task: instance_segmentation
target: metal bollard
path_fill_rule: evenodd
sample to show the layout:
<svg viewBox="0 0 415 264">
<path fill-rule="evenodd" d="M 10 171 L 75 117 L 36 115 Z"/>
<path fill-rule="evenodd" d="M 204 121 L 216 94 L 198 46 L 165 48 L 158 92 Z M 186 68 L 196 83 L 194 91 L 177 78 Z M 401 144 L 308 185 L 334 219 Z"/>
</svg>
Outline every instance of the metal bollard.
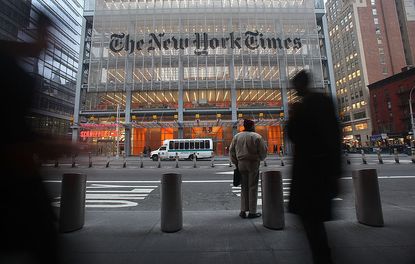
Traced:
<svg viewBox="0 0 415 264">
<path fill-rule="evenodd" d="M 261 180 L 262 202 L 262 213 L 263 225 L 268 228 L 273 229 L 282 229 L 285 227 L 284 212 L 283 186 L 282 181 L 282 176 L 280 171 L 267 171 L 261 173 Z"/>
<path fill-rule="evenodd" d="M 281 167 L 282 166 L 286 165 L 284 163 L 283 154 L 281 150 L 279 154 L 280 154 L 281 163 Z"/>
<path fill-rule="evenodd" d="M 141 153 L 140 158 L 140 168 L 143 168 L 144 167 L 143 162 L 143 153 Z"/>
<path fill-rule="evenodd" d="M 161 159 L 159 155 L 158 158 L 158 166 L 156 167 L 161 168 Z"/>
<path fill-rule="evenodd" d="M 92 153 L 90 151 L 89 154 L 89 160 L 88 167 L 91 168 L 92 166 L 92 155 L 91 157 Z"/>
<path fill-rule="evenodd" d="M 264 167 L 267 167 L 266 157 L 264 160 Z"/>
<path fill-rule="evenodd" d="M 412 159 L 412 163 L 415 163 L 415 147 L 412 147 L 411 149 Z"/>
<path fill-rule="evenodd" d="M 372 226 L 376 226 L 380 227 L 384 225 L 383 217 L 382 208 L 380 197 L 378 181 L 377 173 L 375 169 L 362 169 L 360 170 L 356 170 L 352 172 L 353 183 L 355 191 L 355 203 L 357 220 L 361 223 L 367 225 Z"/>
<path fill-rule="evenodd" d="M 59 167 L 59 164 L 58 159 L 56 159 L 54 165 L 55 168 Z"/>
<path fill-rule="evenodd" d="M 176 154 L 175 158 L 176 164 L 176 168 L 179 168 L 179 157 L 177 151 Z"/>
<path fill-rule="evenodd" d="M 182 229 L 183 225 L 182 206 L 182 198 L 181 187 L 182 179 L 181 174 L 169 173 L 162 175 L 161 184 L 161 231 L 166 232 L 176 232 Z"/>
<path fill-rule="evenodd" d="M 72 163 L 71 167 L 74 168 L 76 167 L 76 164 L 75 155 L 72 155 Z"/>
<path fill-rule="evenodd" d="M 346 151 L 345 155 L 346 159 L 346 162 L 349 166 L 351 163 L 351 162 L 348 156 L 348 154 Z"/>
<path fill-rule="evenodd" d="M 196 153 L 194 153 L 193 156 L 193 167 L 196 168 L 197 168 L 197 163 L 196 165 L 197 159 Z"/>
<path fill-rule="evenodd" d="M 70 174 L 64 174 L 63 176 L 61 190 L 60 209 L 59 228 L 60 232 L 69 232 L 77 230 L 82 228 L 84 224 L 85 216 L 86 174 L 72 173 Z"/>
<path fill-rule="evenodd" d="M 212 168 L 215 167 L 214 162 L 214 154 L 212 154 L 211 161 L 211 166 Z"/>
<path fill-rule="evenodd" d="M 365 150 L 361 149 L 362 160 L 363 164 L 367 164 L 367 162 L 364 151 Z"/>
<path fill-rule="evenodd" d="M 229 161 L 229 167 L 232 167 L 232 162 L 230 158 Z"/>
<path fill-rule="evenodd" d="M 399 164 L 400 162 L 399 163 L 399 158 L 397 150 L 397 148 L 394 148 L 394 156 L 395 162 Z"/>
<path fill-rule="evenodd" d="M 108 168 L 110 164 L 110 158 L 111 157 L 107 156 L 107 162 L 105 167 Z"/>
<path fill-rule="evenodd" d="M 379 162 L 379 164 L 383 164 L 383 158 L 382 160 L 380 149 L 377 150 L 377 155 Z"/>
<path fill-rule="evenodd" d="M 127 166 L 126 156 L 127 155 L 123 154 L 123 168 L 126 168 Z"/>
</svg>

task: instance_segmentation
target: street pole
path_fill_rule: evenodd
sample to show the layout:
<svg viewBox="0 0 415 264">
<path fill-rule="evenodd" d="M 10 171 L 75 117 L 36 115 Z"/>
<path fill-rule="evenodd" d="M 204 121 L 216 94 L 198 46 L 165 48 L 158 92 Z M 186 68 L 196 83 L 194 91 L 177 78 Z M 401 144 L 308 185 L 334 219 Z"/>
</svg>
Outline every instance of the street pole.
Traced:
<svg viewBox="0 0 415 264">
<path fill-rule="evenodd" d="M 411 88 L 409 95 L 409 101 L 410 117 L 412 133 L 412 138 L 410 142 L 411 144 L 411 150 L 412 158 L 412 162 L 415 163 L 415 148 L 414 144 L 415 138 L 415 129 L 413 113 L 412 108 L 412 93 L 415 88 L 415 86 Z"/>
<path fill-rule="evenodd" d="M 415 88 L 415 85 L 410 91 L 409 98 L 409 102 L 410 116 L 412 132 L 413 134 L 412 133 L 412 138 L 413 140 L 411 141 L 412 143 L 414 139 L 415 135 L 415 128 L 413 115 L 412 106 L 412 93 Z"/>
<path fill-rule="evenodd" d="M 117 105 L 116 122 L 116 152 L 117 150 L 116 157 L 118 160 L 120 152 L 119 143 L 119 120 L 120 108 L 118 103 Z"/>
</svg>

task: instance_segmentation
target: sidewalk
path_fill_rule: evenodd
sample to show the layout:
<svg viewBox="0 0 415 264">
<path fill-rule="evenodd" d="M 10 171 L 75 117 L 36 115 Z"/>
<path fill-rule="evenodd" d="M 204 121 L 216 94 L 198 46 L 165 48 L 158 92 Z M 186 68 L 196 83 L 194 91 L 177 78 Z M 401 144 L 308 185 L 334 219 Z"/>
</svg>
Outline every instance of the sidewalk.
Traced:
<svg viewBox="0 0 415 264">
<path fill-rule="evenodd" d="M 267 263 L 290 264 L 311 264 L 311 257 L 303 229 L 296 216 L 287 213 L 285 217 L 286 225 L 285 229 L 277 231 L 263 227 L 262 218 L 252 219 L 242 219 L 238 217 L 238 211 L 184 211 L 183 216 L 183 229 L 175 233 L 164 233 L 160 231 L 160 212 L 147 211 L 87 211 L 84 229 L 62 235 L 65 264 L 98 264 L 121 263 L 130 264 L 134 263 L 145 264 L 159 263 L 184 264 L 206 263 L 222 264 Z M 384 264 L 415 264 L 415 207 L 401 207 L 390 205 L 383 205 L 385 227 L 377 228 L 362 225 L 356 222 L 354 207 L 348 207 L 338 210 L 341 219 L 327 223 L 327 230 L 333 253 L 335 264 L 365 264 L 369 263 Z"/>
</svg>

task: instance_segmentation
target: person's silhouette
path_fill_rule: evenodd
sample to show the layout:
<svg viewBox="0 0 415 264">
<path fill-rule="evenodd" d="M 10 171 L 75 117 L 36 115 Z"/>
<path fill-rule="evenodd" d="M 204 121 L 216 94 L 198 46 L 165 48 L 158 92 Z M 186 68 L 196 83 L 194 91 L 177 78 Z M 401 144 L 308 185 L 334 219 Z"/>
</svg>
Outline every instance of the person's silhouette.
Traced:
<svg viewBox="0 0 415 264">
<path fill-rule="evenodd" d="M 323 222 L 332 219 L 331 201 L 338 193 L 337 180 L 341 173 L 341 142 L 340 131 L 333 102 L 329 97 L 321 93 L 313 92 L 309 89 L 310 74 L 303 70 L 298 73 L 292 80 L 292 84 L 301 100 L 291 106 L 287 129 L 288 135 L 294 146 L 291 192 L 290 193 L 289 212 L 299 215 L 303 223 L 313 256 L 314 263 L 323 264 L 332 263 L 330 250 L 325 229 Z"/>
<path fill-rule="evenodd" d="M 8 125 L 3 131 L 5 135 L 0 151 L 0 167 L 2 171 L 2 181 L 0 189 L 0 231 L 2 243 L 0 250 L 0 263 L 21 263 L 54 264 L 59 263 L 58 233 L 55 224 L 55 216 L 50 205 L 50 201 L 38 171 L 38 167 L 34 155 L 46 158 L 53 158 L 59 153 L 69 150 L 70 144 L 60 141 L 56 141 L 49 136 L 45 137 L 36 134 L 28 122 L 28 116 L 35 93 L 35 83 L 31 76 L 19 66 L 18 59 L 24 57 L 36 57 L 48 45 L 48 29 L 52 23 L 44 14 L 38 14 L 36 40 L 32 43 L 17 42 L 0 40 L 0 74 L 2 95 L 5 100 L 0 105 L 3 116 L 3 123 Z"/>
</svg>

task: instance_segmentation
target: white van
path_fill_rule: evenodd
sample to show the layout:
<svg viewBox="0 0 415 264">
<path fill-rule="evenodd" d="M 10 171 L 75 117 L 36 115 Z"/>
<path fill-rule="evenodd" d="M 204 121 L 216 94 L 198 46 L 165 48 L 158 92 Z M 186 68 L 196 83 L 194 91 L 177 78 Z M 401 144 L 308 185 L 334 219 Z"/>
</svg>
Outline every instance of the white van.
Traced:
<svg viewBox="0 0 415 264">
<path fill-rule="evenodd" d="M 158 149 L 151 152 L 150 158 L 157 162 L 159 156 L 161 160 L 162 159 L 175 159 L 177 153 L 180 159 L 192 159 L 195 154 L 197 159 L 206 158 L 211 158 L 213 154 L 213 143 L 212 139 L 206 138 L 200 139 L 172 139 L 164 140 L 162 146 Z"/>
</svg>

